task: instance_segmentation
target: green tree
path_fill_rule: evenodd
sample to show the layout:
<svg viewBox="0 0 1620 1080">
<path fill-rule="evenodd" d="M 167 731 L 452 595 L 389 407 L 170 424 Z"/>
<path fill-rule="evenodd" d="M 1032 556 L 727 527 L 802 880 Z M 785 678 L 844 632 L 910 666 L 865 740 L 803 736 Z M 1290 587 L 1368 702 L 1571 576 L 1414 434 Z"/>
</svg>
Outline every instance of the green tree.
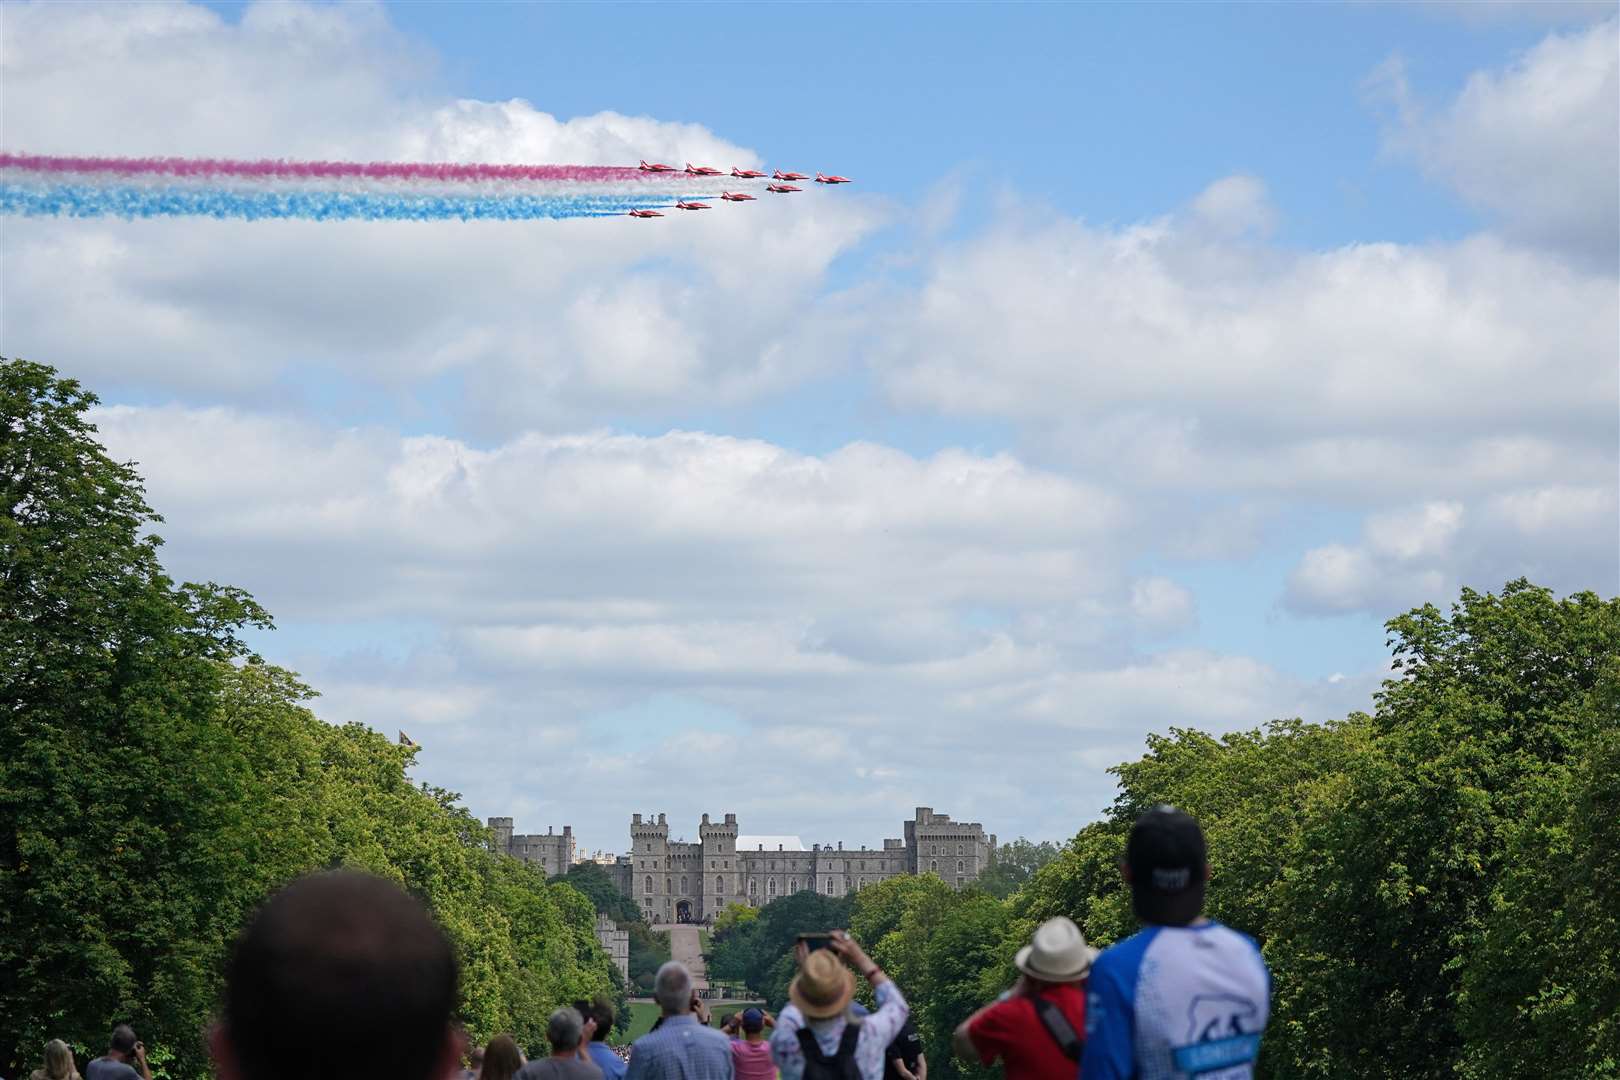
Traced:
<svg viewBox="0 0 1620 1080">
<path fill-rule="evenodd" d="M 176 585 L 163 574 L 149 528 L 156 523 L 132 468 L 108 459 L 85 416 L 95 397 L 41 365 L 6 360 L 0 363 L 0 501 L 0 654 L 7 707 L 0 717 L 0 1016 L 0 1071 L 14 1075 L 50 1036 L 98 1049 L 114 1022 L 137 1024 L 161 1076 L 201 1077 L 208 1068 L 201 1036 L 218 996 L 225 949 L 251 909 L 276 887 L 303 872 L 337 866 L 359 867 L 396 880 L 428 904 L 456 947 L 462 970 L 460 1015 L 477 1039 L 507 1029 L 533 1042 L 555 1004 L 615 989 L 614 971 L 595 938 L 592 902 L 568 885 L 548 886 L 537 870 L 488 850 L 488 834 L 447 791 L 413 785 L 405 773 L 415 755 L 360 725 L 328 726 L 305 706 L 315 695 L 292 674 L 259 662 L 241 643 L 243 628 L 269 625 L 267 616 L 243 592 L 211 585 Z"/>
<path fill-rule="evenodd" d="M 1371 716 L 1355 724 L 1359 744 L 1341 768 L 1308 791 L 1301 831 L 1278 894 L 1267 951 L 1276 972 L 1279 1070 L 1294 1075 L 1346 1076 L 1385 1073 L 1436 1078 L 1457 1072 L 1465 1052 L 1456 1012 L 1465 957 L 1480 953 L 1496 887 L 1505 872 L 1509 837 L 1536 809 L 1547 779 L 1563 769 L 1597 722 L 1613 728 L 1615 715 L 1593 718 L 1585 704 L 1620 648 L 1620 604 L 1584 592 L 1559 601 L 1547 590 L 1516 580 L 1496 596 L 1465 590 L 1448 615 L 1429 605 L 1389 621 L 1397 677 L 1386 681 Z"/>
<path fill-rule="evenodd" d="M 1061 846 L 1051 841 L 1034 842 L 1021 837 L 996 848 L 991 866 L 980 875 L 975 883 L 981 890 L 1000 899 L 1005 899 L 1022 887 L 1037 872 L 1061 853 Z"/>
<path fill-rule="evenodd" d="M 928 936 L 923 948 L 927 979 L 913 990 L 902 983 L 902 989 L 914 996 L 913 1007 L 931 1066 L 929 1074 L 943 1077 L 989 1075 L 989 1070 L 956 1061 L 951 1050 L 951 1037 L 957 1025 L 1007 987 L 1010 980 L 998 977 L 1011 967 L 1010 961 L 1017 944 L 1007 939 L 1012 916 L 1006 904 L 987 894 L 961 894 Z"/>
<path fill-rule="evenodd" d="M 0 978 L 0 1061 L 32 1054 L 53 1033 L 104 1040 L 109 1018 L 127 1018 L 178 1036 L 211 1002 L 222 943 L 244 914 L 242 894 L 228 884 L 244 869 L 242 857 L 214 841 L 234 824 L 234 777 L 219 755 L 227 736 L 213 716 L 223 661 L 246 655 L 239 634 L 244 625 L 269 625 L 264 612 L 242 593 L 209 585 L 176 585 L 162 572 L 150 527 L 158 521 L 132 468 L 106 456 L 85 416 L 96 397 L 43 365 L 0 359 L 0 666 L 5 705 L 0 721 Z M 201 1050 L 188 1038 L 182 1065 L 194 1065 Z"/>
<path fill-rule="evenodd" d="M 552 881 L 566 883 L 587 897 L 598 913 L 605 914 L 621 925 L 642 921 L 642 913 L 635 901 L 624 895 L 603 867 L 595 862 L 574 863 L 565 874 L 553 876 Z"/>
<path fill-rule="evenodd" d="M 1535 805 L 1526 818 L 1510 827 L 1504 871 L 1492 895 L 1482 934 L 1465 960 L 1458 1008 L 1465 1048 L 1462 1075 L 1479 1078 L 1524 1075 L 1560 1078 L 1620 1076 L 1620 728 L 1620 664 L 1618 660 L 1589 700 L 1593 733 L 1565 767 L 1541 777 L 1532 796 Z"/>
</svg>

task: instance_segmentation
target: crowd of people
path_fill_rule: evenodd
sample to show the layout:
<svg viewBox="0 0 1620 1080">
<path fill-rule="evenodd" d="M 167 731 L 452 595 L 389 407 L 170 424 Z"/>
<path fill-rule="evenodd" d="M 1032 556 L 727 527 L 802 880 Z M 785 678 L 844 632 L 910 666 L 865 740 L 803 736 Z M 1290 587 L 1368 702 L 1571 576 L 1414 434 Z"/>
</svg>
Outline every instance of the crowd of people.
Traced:
<svg viewBox="0 0 1620 1080">
<path fill-rule="evenodd" d="M 928 1062 L 903 992 L 848 932 L 807 935 L 796 945 L 797 970 L 780 1015 L 750 1007 L 715 1028 L 685 966 L 673 961 L 658 969 L 653 990 L 661 1017 L 628 1051 L 605 1043 L 616 1018 L 611 1000 L 580 1001 L 551 1013 L 547 1027 L 548 1053 L 529 1061 L 510 1035 L 473 1049 L 451 1018 L 456 1002 L 456 964 L 449 941 L 420 903 L 381 877 L 331 871 L 299 880 L 270 898 L 245 928 L 227 968 L 224 1008 L 210 1045 L 219 1080 L 342 1080 L 370 1076 L 411 1080 L 928 1080 Z M 1134 823 L 1121 866 L 1142 931 L 1098 953 L 1073 922 L 1060 916 L 1041 925 L 1014 959 L 1020 975 L 1011 988 L 964 1020 L 952 1035 L 952 1052 L 965 1062 L 1001 1063 L 1007 1079 L 1176 1080 L 1215 1073 L 1228 1080 L 1251 1077 L 1270 1008 L 1270 975 L 1253 940 L 1201 915 L 1209 869 L 1203 833 L 1194 819 L 1173 807 L 1156 807 Z M 106 1054 L 89 1062 L 81 1079 L 68 1046 L 53 1039 L 31 1080 L 152 1080 L 144 1047 L 128 1025 L 112 1032 Z M 857 976 L 871 986 L 874 1010 L 856 1002 Z"/>
</svg>

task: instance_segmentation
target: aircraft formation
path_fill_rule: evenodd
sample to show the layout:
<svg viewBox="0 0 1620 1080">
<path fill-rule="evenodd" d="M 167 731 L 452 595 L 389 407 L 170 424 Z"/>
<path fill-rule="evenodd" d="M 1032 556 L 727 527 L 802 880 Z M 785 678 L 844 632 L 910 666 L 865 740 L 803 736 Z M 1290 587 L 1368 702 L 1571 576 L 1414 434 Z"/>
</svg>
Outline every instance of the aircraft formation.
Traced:
<svg viewBox="0 0 1620 1080">
<path fill-rule="evenodd" d="M 817 172 L 813 178 L 807 174 L 777 169 L 770 174 L 765 189 L 768 193 L 784 195 L 804 191 L 793 182 L 809 180 L 828 186 L 851 183 L 851 178 L 840 175 Z M 710 166 L 687 163 L 683 171 L 669 164 L 641 160 L 638 167 L 641 172 L 654 174 L 681 173 L 696 178 L 724 176 L 721 170 Z M 734 166 L 729 174 L 732 178 L 743 180 L 767 179 L 767 174 L 760 170 L 738 168 Z M 696 211 L 711 209 L 710 203 L 679 198 L 674 205 L 675 210 Z M 756 196 L 742 192 L 723 191 L 719 197 L 723 201 L 738 203 L 756 201 Z M 666 216 L 658 210 L 641 208 L 628 211 L 628 216 L 639 218 L 654 218 Z"/>
</svg>

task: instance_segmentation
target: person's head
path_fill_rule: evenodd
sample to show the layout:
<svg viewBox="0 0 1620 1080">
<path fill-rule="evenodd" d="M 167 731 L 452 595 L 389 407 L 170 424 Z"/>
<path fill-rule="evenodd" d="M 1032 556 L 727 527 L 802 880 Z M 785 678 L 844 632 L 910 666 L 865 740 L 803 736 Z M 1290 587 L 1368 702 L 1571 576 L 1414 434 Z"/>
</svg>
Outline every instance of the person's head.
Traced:
<svg viewBox="0 0 1620 1080">
<path fill-rule="evenodd" d="M 479 1074 L 480 1080 L 510 1080 L 525 1065 L 524 1056 L 512 1036 L 502 1034 L 492 1038 L 483 1052 L 481 1070 Z"/>
<path fill-rule="evenodd" d="M 658 970 L 655 977 L 653 995 L 665 1015 L 679 1015 L 690 1011 L 693 994 L 692 981 L 689 971 L 682 963 L 670 961 L 663 964 Z"/>
<path fill-rule="evenodd" d="M 572 1007 L 563 1007 L 554 1011 L 548 1019 L 547 1038 L 554 1054 L 560 1055 L 577 1051 L 582 1041 L 583 1019 L 579 1011 Z"/>
<path fill-rule="evenodd" d="M 591 1018 L 596 1022 L 591 1041 L 604 1041 L 614 1026 L 616 1015 L 612 999 L 606 995 L 598 995 L 589 1004 Z"/>
<path fill-rule="evenodd" d="M 485 1049 L 482 1047 L 473 1047 L 469 1053 L 468 1060 L 469 1068 L 476 1073 L 482 1067 L 485 1055 Z"/>
<path fill-rule="evenodd" d="M 1198 918 L 1202 910 L 1209 871 L 1205 838 L 1195 818 L 1169 805 L 1159 805 L 1140 816 L 1130 832 L 1122 871 L 1132 888 L 1134 912 L 1145 923 L 1170 926 L 1187 926 Z"/>
<path fill-rule="evenodd" d="M 52 1039 L 44 1047 L 43 1073 L 48 1080 L 70 1080 L 77 1075 L 73 1054 L 69 1046 L 62 1039 Z"/>
<path fill-rule="evenodd" d="M 135 1055 L 135 1048 L 139 1040 L 132 1027 L 127 1024 L 120 1024 L 113 1029 L 108 1045 L 109 1056 L 116 1056 L 121 1060 L 133 1059 Z"/>
<path fill-rule="evenodd" d="M 1057 916 L 1041 924 L 1033 934 L 1031 943 L 1023 947 L 1015 957 L 1015 965 L 1025 978 L 1039 986 L 1075 983 L 1085 978 L 1098 951 L 1087 945 L 1079 928 L 1067 917 Z"/>
<path fill-rule="evenodd" d="M 836 954 L 831 949 L 818 949 L 807 953 L 802 961 L 800 970 L 789 985 L 789 998 L 809 1020 L 828 1019 L 843 1014 L 851 1002 L 855 990 L 853 975 Z"/>
<path fill-rule="evenodd" d="M 221 1080 L 276 1080 L 292 1073 L 312 1080 L 333 1080 L 360 1075 L 387 1075 L 403 1080 L 425 1080 L 442 1075 L 460 1058 L 462 1045 L 450 1022 L 457 999 L 457 965 L 449 941 L 422 904 L 392 882 L 367 874 L 339 870 L 300 878 L 271 897 L 250 920 L 236 942 L 226 968 L 223 1016 L 212 1041 Z"/>
<path fill-rule="evenodd" d="M 761 1009 L 751 1007 L 743 1011 L 739 1019 L 740 1027 L 744 1034 L 750 1036 L 759 1036 L 764 1030 L 764 1015 Z"/>
</svg>

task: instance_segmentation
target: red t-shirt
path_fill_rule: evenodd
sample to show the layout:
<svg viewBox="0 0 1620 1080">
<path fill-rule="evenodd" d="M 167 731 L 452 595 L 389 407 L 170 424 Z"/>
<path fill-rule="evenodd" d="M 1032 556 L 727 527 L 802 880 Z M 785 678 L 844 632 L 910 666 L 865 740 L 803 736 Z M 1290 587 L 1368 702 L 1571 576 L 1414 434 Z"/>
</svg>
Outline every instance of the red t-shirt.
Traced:
<svg viewBox="0 0 1620 1080">
<path fill-rule="evenodd" d="M 1056 1077 L 1072 1080 L 1078 1073 L 1079 1063 L 1067 1057 L 1041 1021 L 1032 1001 L 1021 995 L 996 1003 L 971 1022 L 969 1034 L 983 1064 L 989 1066 L 998 1056 L 1002 1059 L 1006 1080 L 1049 1080 Z M 1083 985 L 1064 984 L 1044 988 L 1040 995 L 1056 1004 L 1081 1039 L 1085 1032 L 1085 994 Z"/>
</svg>

